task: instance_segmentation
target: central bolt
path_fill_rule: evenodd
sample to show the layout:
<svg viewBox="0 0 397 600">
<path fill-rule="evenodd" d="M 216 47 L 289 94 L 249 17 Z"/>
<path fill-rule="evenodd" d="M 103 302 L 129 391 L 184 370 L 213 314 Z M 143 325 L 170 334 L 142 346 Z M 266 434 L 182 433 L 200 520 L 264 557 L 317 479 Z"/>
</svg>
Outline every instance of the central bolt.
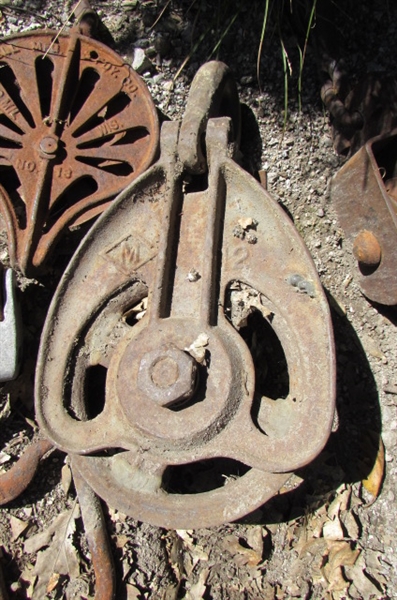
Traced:
<svg viewBox="0 0 397 600">
<path fill-rule="evenodd" d="M 178 363 L 170 356 L 165 356 L 160 358 L 152 364 L 150 371 L 150 375 L 153 382 L 157 387 L 164 389 L 168 388 L 176 383 L 179 377 L 179 370 Z"/>
<path fill-rule="evenodd" d="M 161 406 L 168 407 L 182 400 L 186 400 L 192 396 L 196 388 L 197 368 L 197 363 L 189 354 L 172 345 L 165 345 L 157 349 L 150 351 L 143 356 L 140 363 L 137 380 L 137 384 L 140 390 L 145 393 L 147 397 L 154 401 Z"/>
<path fill-rule="evenodd" d="M 40 150 L 45 154 L 50 155 L 54 155 L 56 152 L 58 148 L 58 141 L 55 137 L 47 136 L 41 140 L 40 145 Z"/>
</svg>

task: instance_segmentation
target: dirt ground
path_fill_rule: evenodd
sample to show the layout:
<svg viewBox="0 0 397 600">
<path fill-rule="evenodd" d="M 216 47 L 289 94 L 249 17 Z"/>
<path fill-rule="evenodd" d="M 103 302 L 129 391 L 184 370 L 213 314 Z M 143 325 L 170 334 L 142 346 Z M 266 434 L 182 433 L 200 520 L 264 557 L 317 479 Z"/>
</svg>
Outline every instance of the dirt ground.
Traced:
<svg viewBox="0 0 397 600">
<path fill-rule="evenodd" d="M 285 82 L 279 33 L 273 23 L 266 35 L 262 53 L 260 89 L 256 77 L 256 62 L 265 2 L 129 0 L 108 2 L 92 2 L 105 27 L 101 37 L 131 63 L 136 49 L 145 50 L 145 63 L 140 70 L 162 115 L 174 120 L 182 116 L 191 80 L 200 65 L 212 57 L 228 63 L 237 81 L 242 106 L 243 128 L 241 147 L 246 168 L 252 172 L 267 171 L 268 190 L 289 214 L 312 255 L 331 307 L 337 359 L 337 409 L 329 442 L 316 460 L 295 474 L 272 500 L 239 522 L 206 529 L 168 530 L 138 522 L 110 507 L 104 507 L 116 568 L 118 599 L 270 599 L 380 599 L 397 597 L 396 464 L 397 437 L 396 310 L 371 303 L 363 296 L 355 278 L 356 264 L 350 243 L 339 224 L 332 198 L 332 179 L 344 161 L 333 149 L 329 119 L 320 101 L 320 82 L 312 46 L 308 47 L 303 71 L 301 109 L 298 102 L 299 55 L 296 36 L 287 28 L 282 34 L 292 74 L 289 78 L 287 118 L 284 122 Z M 31 485 L 21 496 L 0 510 L 1 563 L 10 599 L 45 598 L 87 599 L 95 596 L 94 577 L 68 461 L 63 453 L 54 451 L 43 460 Z M 34 369 L 41 328 L 58 279 L 77 240 L 71 235 L 47 276 L 36 280 L 19 279 L 24 329 L 24 355 L 21 375 L 16 381 L 4 384 L 1 390 L 1 468 L 5 471 L 38 431 L 34 420 L 33 391 Z M 341 8 L 336 20 L 345 40 L 344 54 L 353 82 L 370 70 L 396 75 L 397 4 L 378 0 L 359 3 L 354 11 Z M 59 31 L 74 3 L 55 0 L 0 3 L 1 36 L 46 26 Z M 190 52 L 191 58 L 173 84 L 175 74 Z M 3 226 L 1 260 L 8 260 Z"/>
</svg>

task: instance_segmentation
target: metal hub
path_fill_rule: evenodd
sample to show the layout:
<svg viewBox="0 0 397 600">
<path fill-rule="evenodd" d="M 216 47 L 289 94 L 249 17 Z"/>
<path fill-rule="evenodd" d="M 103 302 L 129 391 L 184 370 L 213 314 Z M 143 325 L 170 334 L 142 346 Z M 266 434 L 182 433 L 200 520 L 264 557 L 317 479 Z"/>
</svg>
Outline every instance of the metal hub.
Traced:
<svg viewBox="0 0 397 600">
<path fill-rule="evenodd" d="M 203 170 L 192 156 L 192 122 L 163 123 L 160 160 L 116 200 L 92 229 L 69 266 L 54 298 L 43 334 L 36 378 L 36 409 L 41 428 L 57 447 L 72 454 L 72 463 L 94 490 L 111 505 L 141 520 L 168 527 L 185 528 L 207 526 L 239 518 L 259 506 L 278 491 L 293 470 L 303 466 L 318 454 L 328 438 L 334 410 L 334 355 L 328 306 L 311 258 L 287 216 L 262 187 L 233 161 L 229 118 L 210 119 L 206 131 L 207 179 L 193 174 Z M 222 64 L 211 63 L 202 69 L 210 79 L 214 68 L 222 81 L 231 77 Z M 262 341 L 249 335 L 250 318 L 259 319 Z M 195 492 L 180 487 L 187 469 L 191 469 Z M 217 481 L 199 486 L 203 472 L 217 471 Z M 193 84 L 186 115 L 193 112 L 196 88 Z M 148 296 L 148 309 L 143 318 L 140 309 L 142 300 Z M 270 340 L 276 349 L 265 349 Z M 199 125 L 194 139 L 199 143 Z"/>
<path fill-rule="evenodd" d="M 26 273 L 42 265 L 61 233 L 68 227 L 75 227 L 100 213 L 113 198 L 152 163 L 157 151 L 159 132 L 157 113 L 145 83 L 121 57 L 104 45 L 73 30 L 70 36 L 55 37 L 54 32 L 36 32 L 10 38 L 0 43 L 0 207 L 7 225 L 12 263 Z"/>
</svg>

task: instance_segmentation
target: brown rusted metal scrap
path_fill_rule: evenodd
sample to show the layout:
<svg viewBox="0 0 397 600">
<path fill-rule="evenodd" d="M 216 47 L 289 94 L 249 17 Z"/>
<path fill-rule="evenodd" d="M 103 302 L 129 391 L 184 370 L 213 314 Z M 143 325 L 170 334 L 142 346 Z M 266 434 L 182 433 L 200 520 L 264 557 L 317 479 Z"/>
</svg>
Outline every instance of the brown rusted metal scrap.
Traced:
<svg viewBox="0 0 397 600">
<path fill-rule="evenodd" d="M 325 84 L 322 90 L 322 96 L 333 117 L 334 140 L 337 151 L 351 157 L 332 180 L 331 197 L 337 211 L 340 223 L 353 246 L 353 252 L 357 261 L 356 277 L 364 294 L 371 300 L 387 305 L 397 305 L 397 279 L 396 275 L 397 253 L 397 198 L 396 193 L 397 159 L 396 131 L 397 123 L 397 81 L 390 77 L 368 76 L 349 92 L 343 102 L 338 92 L 338 79 L 344 77 L 343 72 L 336 77 L 334 69 L 332 82 Z"/>
<path fill-rule="evenodd" d="M 73 468 L 104 501 L 125 513 L 162 527 L 191 528 L 214 525 L 242 517 L 275 494 L 294 470 L 311 461 L 320 451 L 329 435 L 334 410 L 335 368 L 331 322 L 327 303 L 311 257 L 288 217 L 260 184 L 239 167 L 233 159 L 237 147 L 231 126 L 238 130 L 238 98 L 228 69 L 221 62 L 205 64 L 194 79 L 183 122 L 165 122 L 162 127 L 160 160 L 118 197 L 93 227 L 69 265 L 54 297 L 42 336 L 36 376 L 36 413 L 42 431 L 58 448 L 71 455 Z M 254 359 L 241 333 L 251 313 L 257 313 L 278 339 L 284 353 L 286 386 L 279 392 L 260 385 Z M 214 482 L 206 492 L 182 493 L 167 482 L 183 478 L 183 469 L 221 464 L 225 461 L 237 465 L 239 474 L 225 485 Z"/>
<path fill-rule="evenodd" d="M 368 74 L 355 85 L 351 85 L 337 48 L 329 42 L 335 30 L 330 24 L 333 20 L 327 19 L 317 34 L 323 37 L 322 69 L 329 77 L 322 87 L 321 97 L 331 116 L 331 127 L 336 151 L 349 159 L 332 180 L 331 199 L 337 211 L 340 223 L 352 245 L 357 264 L 356 277 L 363 293 L 371 300 L 386 305 L 397 305 L 397 197 L 396 193 L 397 161 L 397 81 L 395 77 L 380 74 Z"/>
</svg>

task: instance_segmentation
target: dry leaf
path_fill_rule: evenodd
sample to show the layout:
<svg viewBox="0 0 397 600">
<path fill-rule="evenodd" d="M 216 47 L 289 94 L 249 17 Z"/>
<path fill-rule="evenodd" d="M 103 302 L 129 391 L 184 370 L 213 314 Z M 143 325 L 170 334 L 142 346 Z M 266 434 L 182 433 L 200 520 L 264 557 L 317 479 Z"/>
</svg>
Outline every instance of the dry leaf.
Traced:
<svg viewBox="0 0 397 600">
<path fill-rule="evenodd" d="M 312 538 L 308 540 L 303 544 L 298 544 L 295 549 L 297 550 L 299 558 L 302 558 L 308 552 L 311 556 L 315 556 L 319 554 L 323 555 L 328 545 L 324 538 Z"/>
<path fill-rule="evenodd" d="M 127 536 L 123 534 L 118 534 L 115 538 L 115 540 L 117 548 L 124 548 L 126 544 L 127 544 L 129 540 L 129 536 Z"/>
<path fill-rule="evenodd" d="M 350 511 L 344 511 L 341 515 L 341 520 L 343 524 L 349 538 L 353 540 L 358 540 L 360 533 L 360 527 L 354 514 Z"/>
<path fill-rule="evenodd" d="M 208 568 L 202 570 L 199 575 L 198 581 L 190 587 L 185 596 L 184 600 L 201 600 L 206 592 L 206 587 L 207 589 L 206 582 L 208 578 L 209 570 Z"/>
<path fill-rule="evenodd" d="M 57 586 L 60 578 L 60 574 L 58 573 L 53 573 L 50 578 L 49 582 L 48 582 L 46 590 L 47 594 L 51 593 Z"/>
<path fill-rule="evenodd" d="M 64 464 L 61 471 L 61 485 L 64 492 L 67 495 L 69 491 L 71 485 L 72 479 L 72 475 L 71 470 L 69 464 Z"/>
<path fill-rule="evenodd" d="M 344 532 L 340 522 L 339 518 L 336 517 L 333 521 L 328 521 L 324 523 L 322 531 L 323 533 L 323 537 L 329 540 L 340 540 L 344 538 Z"/>
<path fill-rule="evenodd" d="M 263 529 L 260 525 L 256 525 L 249 528 L 246 536 L 248 545 L 260 556 L 263 557 L 264 543 Z M 266 534 L 267 536 L 267 531 Z"/>
<path fill-rule="evenodd" d="M 344 567 L 354 565 L 360 554 L 360 550 L 351 548 L 350 543 L 345 541 L 338 541 L 336 542 L 329 542 L 329 545 L 327 561 L 323 567 L 322 572 L 329 584 L 327 591 L 330 592 L 344 591 L 349 584 L 344 575 Z"/>
<path fill-rule="evenodd" d="M 31 597 L 34 600 L 42 600 L 47 592 L 48 588 L 52 586 L 56 587 L 60 575 L 68 575 L 72 581 L 80 575 L 80 565 L 76 549 L 73 544 L 73 537 L 76 527 L 75 521 L 79 515 L 79 508 L 77 504 L 73 508 L 60 514 L 46 531 L 30 538 L 25 542 L 24 547 L 26 552 L 32 552 L 32 547 L 37 549 L 47 546 L 45 550 L 40 550 L 37 555 L 36 563 L 33 572 L 37 577 L 37 581 L 34 587 L 34 591 Z"/>
<path fill-rule="evenodd" d="M 385 460 L 385 455 L 383 442 L 381 437 L 378 433 L 379 440 L 378 441 L 378 450 L 375 462 L 373 467 L 367 478 L 362 480 L 363 485 L 368 492 L 374 497 L 378 497 L 380 492 L 384 476 Z"/>
<path fill-rule="evenodd" d="M 184 546 L 190 553 L 191 557 L 191 565 L 193 569 L 199 561 L 208 561 L 209 556 L 200 545 L 198 545 L 191 534 L 189 530 L 176 530 L 177 535 L 183 540 Z"/>
<path fill-rule="evenodd" d="M 240 566 L 246 565 L 250 567 L 254 567 L 258 565 L 262 560 L 262 556 L 256 551 L 251 548 L 247 548 L 239 543 L 239 539 L 235 536 L 231 535 L 225 537 L 223 543 L 223 548 L 229 552 L 233 555 L 233 559 L 239 567 Z"/>
<path fill-rule="evenodd" d="M 350 543 L 346 541 L 332 542 L 329 547 L 328 559 L 331 569 L 335 569 L 341 566 L 353 566 L 357 560 L 359 556 L 361 551 L 358 549 L 352 549 Z"/>
<path fill-rule="evenodd" d="M 173 569 L 175 576 L 179 582 L 184 574 L 183 553 L 183 543 L 181 538 L 173 531 L 169 531 L 167 537 L 167 542 L 166 547 L 171 567 Z"/>
<path fill-rule="evenodd" d="M 184 530 L 179 529 L 175 530 L 177 535 L 185 542 L 189 545 L 193 543 L 193 537 L 191 534 L 191 530 Z"/>
<path fill-rule="evenodd" d="M 340 494 L 338 491 L 336 496 L 329 506 L 327 512 L 329 518 L 332 519 L 337 516 L 339 516 L 340 512 L 348 508 L 351 494 L 351 488 L 343 489 Z"/>
<path fill-rule="evenodd" d="M 26 598 L 32 598 L 34 586 L 38 577 L 35 574 L 33 565 L 29 563 L 25 568 L 22 573 L 20 577 L 20 582 L 24 584 L 24 589 L 26 594 Z"/>
<path fill-rule="evenodd" d="M 379 583 L 379 588 L 375 585 L 371 579 L 365 574 L 365 564 L 364 560 L 358 561 L 354 566 L 345 568 L 346 577 L 351 580 L 354 585 L 363 598 L 379 598 L 381 594 L 380 593 L 381 586 Z"/>
<path fill-rule="evenodd" d="M 46 530 L 28 538 L 24 544 L 24 550 L 26 554 L 35 553 L 42 548 L 49 545 L 52 537 L 56 531 L 60 529 L 70 517 L 70 511 L 65 511 L 56 517 L 56 518 Z M 73 513 L 73 519 L 79 518 L 80 514 L 78 505 L 75 505 Z"/>
<path fill-rule="evenodd" d="M 126 596 L 127 596 L 126 600 L 138 600 L 141 596 L 141 594 L 138 588 L 137 589 L 134 585 L 128 584 L 126 586 Z"/>
<path fill-rule="evenodd" d="M 327 569 L 328 565 L 326 565 L 323 570 L 325 576 L 329 584 L 327 591 L 344 591 L 350 583 L 345 579 L 342 568 L 338 567 L 332 570 Z"/>
<path fill-rule="evenodd" d="M 15 541 L 29 526 L 29 521 L 24 521 L 15 517 L 11 515 L 10 516 L 10 525 L 12 533 L 12 540 Z"/>
</svg>

